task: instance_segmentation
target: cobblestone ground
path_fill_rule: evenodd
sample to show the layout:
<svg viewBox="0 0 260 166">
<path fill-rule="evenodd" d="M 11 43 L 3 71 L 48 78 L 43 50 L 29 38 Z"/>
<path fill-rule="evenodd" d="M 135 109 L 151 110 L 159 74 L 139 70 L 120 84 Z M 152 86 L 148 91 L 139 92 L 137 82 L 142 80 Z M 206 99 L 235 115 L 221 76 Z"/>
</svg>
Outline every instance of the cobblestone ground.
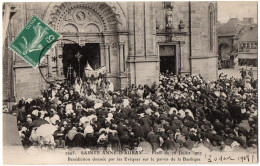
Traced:
<svg viewBox="0 0 260 166">
<path fill-rule="evenodd" d="M 218 70 L 218 74 L 225 73 L 223 74 L 227 75 L 228 78 L 232 77 L 232 76 L 236 78 L 241 78 L 241 74 L 240 72 L 241 70 L 236 69 L 238 70 L 232 69 L 220 69 L 222 70 Z M 256 80 L 257 76 L 257 70 L 253 70 L 254 77 Z"/>
</svg>

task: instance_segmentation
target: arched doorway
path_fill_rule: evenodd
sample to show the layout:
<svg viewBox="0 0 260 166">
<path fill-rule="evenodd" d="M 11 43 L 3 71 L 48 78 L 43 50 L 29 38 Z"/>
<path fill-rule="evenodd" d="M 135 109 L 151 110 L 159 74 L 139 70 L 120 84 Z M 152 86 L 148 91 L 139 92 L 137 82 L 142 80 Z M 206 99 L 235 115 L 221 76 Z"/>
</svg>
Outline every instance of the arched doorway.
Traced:
<svg viewBox="0 0 260 166">
<path fill-rule="evenodd" d="M 44 19 L 51 27 L 61 34 L 63 39 L 68 39 L 71 41 L 63 41 L 58 43 L 54 49 L 49 53 L 57 57 L 57 62 L 54 63 L 50 61 L 50 68 L 54 74 L 58 77 L 66 76 L 68 64 L 73 62 L 72 66 L 75 70 L 77 74 L 79 69 L 77 59 L 73 58 L 79 51 L 83 56 L 80 65 L 80 71 L 86 64 L 87 60 L 93 69 L 103 66 L 106 66 L 107 72 L 107 77 L 113 81 L 115 85 L 120 87 L 120 83 L 124 77 L 119 76 L 126 71 L 126 62 L 128 51 L 127 43 L 128 41 L 128 33 L 126 32 L 126 22 L 124 13 L 118 4 L 113 2 L 66 2 L 64 3 L 51 3 L 45 14 Z M 67 54 L 72 54 L 67 58 L 63 59 Z"/>
<path fill-rule="evenodd" d="M 227 43 L 223 43 L 219 45 L 219 60 L 226 60 L 230 59 L 231 48 L 230 47 Z"/>
<path fill-rule="evenodd" d="M 62 61 L 63 65 L 63 70 L 67 79 L 68 75 L 68 68 L 71 66 L 76 75 L 82 78 L 83 76 L 83 72 L 87 64 L 89 64 L 92 68 L 93 69 L 97 69 L 101 67 L 100 49 L 98 43 L 89 43 L 82 47 L 81 47 L 77 44 L 64 44 L 63 49 L 63 57 Z M 82 55 L 82 56 L 79 61 L 77 58 L 74 57 L 78 54 Z"/>
</svg>

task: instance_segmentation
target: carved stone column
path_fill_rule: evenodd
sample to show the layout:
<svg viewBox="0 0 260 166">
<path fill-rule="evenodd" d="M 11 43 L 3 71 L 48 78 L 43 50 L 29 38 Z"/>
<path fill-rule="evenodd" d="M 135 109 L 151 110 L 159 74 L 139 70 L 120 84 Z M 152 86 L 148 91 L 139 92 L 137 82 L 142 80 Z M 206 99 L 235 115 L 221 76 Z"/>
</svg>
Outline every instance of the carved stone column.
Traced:
<svg viewBox="0 0 260 166">
<path fill-rule="evenodd" d="M 110 45 L 108 44 L 106 44 L 104 45 L 105 49 L 105 60 L 106 64 L 105 62 L 106 66 L 106 69 L 108 73 L 112 72 L 110 70 L 110 56 L 109 49 Z"/>
<path fill-rule="evenodd" d="M 125 69 L 125 65 L 123 64 L 125 64 L 124 59 L 124 43 L 119 43 L 119 63 L 120 61 L 119 67 L 120 71 L 119 69 L 120 73 L 121 73 L 125 71 L 124 67 Z"/>
<path fill-rule="evenodd" d="M 184 68 L 184 56 L 183 58 L 184 54 L 184 46 L 183 46 L 185 42 L 184 41 L 180 41 L 180 67 L 179 72 L 182 72 Z"/>
<path fill-rule="evenodd" d="M 105 57 L 106 59 L 105 52 L 105 48 L 104 44 L 101 44 L 100 42 L 100 53 L 101 59 L 100 57 L 101 61 L 101 66 L 107 65 L 106 64 Z"/>
</svg>

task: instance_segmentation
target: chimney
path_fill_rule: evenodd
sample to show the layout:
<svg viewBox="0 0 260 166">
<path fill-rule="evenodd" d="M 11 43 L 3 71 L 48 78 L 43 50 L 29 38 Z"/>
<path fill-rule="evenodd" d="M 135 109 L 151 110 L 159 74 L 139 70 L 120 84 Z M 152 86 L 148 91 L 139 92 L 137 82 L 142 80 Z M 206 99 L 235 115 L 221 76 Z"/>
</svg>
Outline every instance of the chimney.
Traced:
<svg viewBox="0 0 260 166">
<path fill-rule="evenodd" d="M 243 18 L 243 24 L 253 24 L 254 22 L 254 18 L 250 17 L 251 18 Z"/>
<path fill-rule="evenodd" d="M 254 24 L 254 18 L 251 17 L 250 20 L 250 24 Z"/>
</svg>

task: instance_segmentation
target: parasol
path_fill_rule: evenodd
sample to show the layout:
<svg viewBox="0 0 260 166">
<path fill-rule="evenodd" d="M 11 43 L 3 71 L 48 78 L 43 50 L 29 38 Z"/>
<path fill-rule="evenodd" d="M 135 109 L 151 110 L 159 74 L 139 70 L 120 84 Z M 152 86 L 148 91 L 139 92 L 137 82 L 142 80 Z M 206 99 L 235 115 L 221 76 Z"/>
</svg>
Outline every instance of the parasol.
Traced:
<svg viewBox="0 0 260 166">
<path fill-rule="evenodd" d="M 145 154 L 150 153 L 152 153 L 152 145 L 150 143 L 146 141 L 143 141 L 139 143 L 138 147 L 141 147 L 143 151 Z"/>
<path fill-rule="evenodd" d="M 40 126 L 36 131 L 36 135 L 39 136 L 45 137 L 49 135 L 53 135 L 54 133 L 57 129 L 56 127 L 50 124 L 44 124 Z"/>
</svg>

